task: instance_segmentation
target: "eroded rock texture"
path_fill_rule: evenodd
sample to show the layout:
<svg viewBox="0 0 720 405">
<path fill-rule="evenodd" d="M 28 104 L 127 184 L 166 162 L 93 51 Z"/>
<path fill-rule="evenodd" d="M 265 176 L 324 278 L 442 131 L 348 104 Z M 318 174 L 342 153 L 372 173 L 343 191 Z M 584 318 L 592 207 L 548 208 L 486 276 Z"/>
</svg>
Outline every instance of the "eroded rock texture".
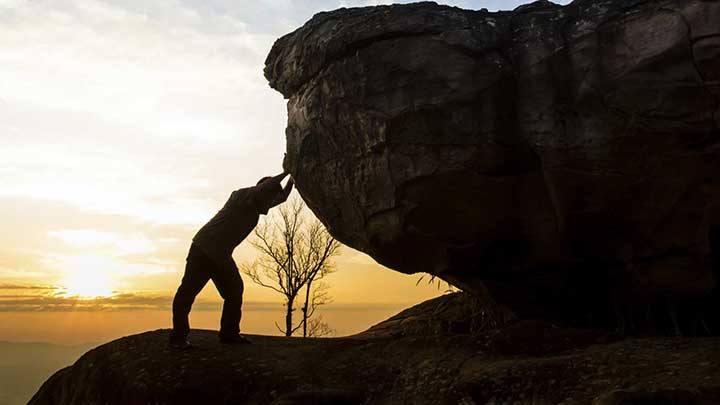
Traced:
<svg viewBox="0 0 720 405">
<path fill-rule="evenodd" d="M 720 226 L 720 1 L 578 0 L 564 8 L 543 0 L 508 12 L 471 11 L 428 3 L 347 9 L 318 14 L 301 28 L 277 41 L 267 60 L 265 73 L 271 85 L 289 99 L 287 136 L 290 170 L 304 199 L 341 242 L 368 253 L 381 263 L 404 273 L 430 272 L 473 292 L 489 287 L 495 298 L 523 314 L 554 315 L 579 322 L 602 323 L 624 311 L 649 312 L 647 301 L 664 307 L 666 297 L 694 307 L 715 285 L 711 262 L 712 230 Z M 625 302 L 617 312 L 613 315 L 612 300 Z"/>
</svg>

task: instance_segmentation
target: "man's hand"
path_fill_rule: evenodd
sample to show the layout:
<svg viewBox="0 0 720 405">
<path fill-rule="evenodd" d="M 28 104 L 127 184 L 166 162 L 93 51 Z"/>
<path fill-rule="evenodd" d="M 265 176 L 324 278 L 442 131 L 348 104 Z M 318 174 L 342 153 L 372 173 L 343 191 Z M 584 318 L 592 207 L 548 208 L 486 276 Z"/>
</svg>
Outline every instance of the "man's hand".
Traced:
<svg viewBox="0 0 720 405">
<path fill-rule="evenodd" d="M 270 208 L 274 207 L 286 201 L 290 194 L 292 190 L 294 183 L 293 179 L 291 178 L 290 178 L 283 189 L 275 198 L 272 202 Z"/>
<path fill-rule="evenodd" d="M 261 182 L 254 187 L 256 194 L 262 196 L 270 196 L 274 193 L 277 188 L 281 187 L 281 182 L 289 173 L 284 172 L 280 174 L 273 177 L 267 178 L 267 180 Z"/>
<path fill-rule="evenodd" d="M 277 184 L 279 185 L 283 179 L 289 175 L 289 173 L 288 171 L 284 171 L 280 174 L 275 176 L 268 180 L 268 182 L 272 182 Z"/>
<path fill-rule="evenodd" d="M 287 152 L 286 154 L 285 152 L 282 164 L 282 166 L 284 170 L 284 172 L 289 173 L 289 164 Z"/>
<path fill-rule="evenodd" d="M 294 181 L 292 177 L 287 181 L 287 182 L 283 190 L 278 197 L 278 204 L 279 204 L 286 201 L 292 191 L 294 185 Z"/>
</svg>

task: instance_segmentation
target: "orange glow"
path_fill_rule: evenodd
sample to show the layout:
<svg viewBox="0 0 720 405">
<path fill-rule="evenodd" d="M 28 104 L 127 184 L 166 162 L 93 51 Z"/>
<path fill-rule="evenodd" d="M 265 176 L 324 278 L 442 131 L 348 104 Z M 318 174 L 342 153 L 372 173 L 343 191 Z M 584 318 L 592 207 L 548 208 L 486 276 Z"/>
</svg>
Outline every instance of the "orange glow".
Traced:
<svg viewBox="0 0 720 405">
<path fill-rule="evenodd" d="M 113 294 L 111 277 L 101 268 L 95 268 L 87 267 L 85 268 L 79 268 L 72 273 L 63 283 L 66 289 L 65 296 L 76 297 L 82 299 L 91 299 L 99 297 L 108 297 Z"/>
</svg>

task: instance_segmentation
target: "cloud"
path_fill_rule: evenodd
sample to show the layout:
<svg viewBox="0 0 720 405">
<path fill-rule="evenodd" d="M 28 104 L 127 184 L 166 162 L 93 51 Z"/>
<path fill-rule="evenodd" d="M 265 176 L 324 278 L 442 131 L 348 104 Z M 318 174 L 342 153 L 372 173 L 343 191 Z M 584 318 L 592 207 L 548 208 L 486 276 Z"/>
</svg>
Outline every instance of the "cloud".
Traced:
<svg viewBox="0 0 720 405">
<path fill-rule="evenodd" d="M 195 224 L 207 218 L 228 192 L 257 178 L 272 155 L 280 163 L 285 110 L 281 96 L 269 89 L 262 75 L 263 61 L 275 36 L 251 33 L 244 22 L 233 17 L 211 14 L 174 1 L 142 2 L 105 2 L 90 0 L 11 2 L 3 11 L 0 27 L 0 86 L 3 90 L 3 107 L 0 111 L 0 128 L 6 135 L 0 141 L 6 159 L 0 171 L 0 198 L 23 197 L 64 202 L 98 213 L 134 216 L 148 222 L 163 224 Z"/>
<path fill-rule="evenodd" d="M 110 248 L 114 255 L 143 254 L 149 254 L 155 252 L 157 248 L 154 242 L 141 234 L 137 234 L 129 236 L 117 233 L 105 232 L 98 231 L 94 229 L 62 229 L 49 231 L 49 235 L 59 239 L 73 246 L 85 248 L 93 247 L 97 248 L 102 247 Z"/>
<path fill-rule="evenodd" d="M 66 297 L 59 293 L 22 295 L 14 294 L 0 295 L 0 312 L 75 312 L 98 311 L 135 311 L 154 310 L 171 311 L 173 295 L 139 292 L 135 293 L 119 293 L 110 297 L 102 297 L 91 299 L 82 299 L 75 297 Z M 273 302 L 256 302 L 250 301 L 243 304 L 243 309 L 250 311 L 270 311 L 277 312 L 281 304 Z M 193 311 L 221 311 L 222 301 L 209 299 L 197 299 L 193 306 Z"/>
<path fill-rule="evenodd" d="M 175 261 L 169 263 L 161 260 L 145 260 L 141 261 L 123 260 L 122 256 L 91 251 L 90 253 L 70 254 L 61 253 L 44 255 L 41 260 L 46 267 L 55 269 L 63 276 L 60 283 L 71 289 L 80 284 L 86 285 L 93 280 L 104 285 L 106 290 L 111 288 L 121 280 L 136 276 L 170 273 L 175 273 L 177 265 Z"/>
<path fill-rule="evenodd" d="M 15 284 L 48 284 L 72 287 L 81 283 L 85 274 L 102 275 L 108 282 L 110 289 L 127 288 L 137 289 L 136 281 L 142 280 L 142 289 L 170 288 L 181 269 L 195 228 L 181 225 L 149 225 L 134 217 L 95 214 L 67 204 L 22 198 L 0 200 L 0 221 L 6 228 L 20 231 L 0 233 L 0 282 Z"/>
<path fill-rule="evenodd" d="M 112 297 L 89 299 L 82 299 L 74 297 L 65 297 L 61 295 L 0 295 L 0 312 L 71 312 L 94 311 L 113 311 L 124 310 L 128 311 L 147 310 L 170 310 L 172 297 L 137 294 L 120 294 Z M 197 309 L 201 310 L 209 306 L 214 308 L 218 305 L 205 302 L 198 302 Z"/>
<path fill-rule="evenodd" d="M 104 311 L 146 311 L 155 310 L 171 312 L 173 295 L 146 292 L 119 293 L 110 297 L 101 297 L 93 299 L 82 299 L 75 297 L 67 297 L 58 292 L 46 293 L 42 292 L 33 294 L 0 294 L 0 312 L 81 312 Z M 359 311 L 377 310 L 397 307 L 397 304 L 389 303 L 332 303 L 324 310 Z M 278 302 L 247 301 L 242 305 L 245 311 L 278 313 L 282 311 L 282 304 Z M 222 301 L 218 299 L 208 299 L 198 298 L 193 305 L 193 311 L 209 311 L 220 312 L 222 308 Z M 22 290 L 49 290 L 50 288 L 30 286 L 15 286 Z"/>
<path fill-rule="evenodd" d="M 28 285 L 18 284 L 4 283 L 0 283 L 0 290 L 54 290 L 58 289 L 54 286 L 40 285 Z"/>
</svg>

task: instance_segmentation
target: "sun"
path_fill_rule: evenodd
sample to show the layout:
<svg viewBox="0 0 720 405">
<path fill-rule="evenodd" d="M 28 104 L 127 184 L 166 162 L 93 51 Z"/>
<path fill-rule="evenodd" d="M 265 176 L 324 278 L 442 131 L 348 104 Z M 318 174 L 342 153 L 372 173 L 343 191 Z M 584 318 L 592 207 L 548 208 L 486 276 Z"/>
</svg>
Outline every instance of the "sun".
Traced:
<svg viewBox="0 0 720 405">
<path fill-rule="evenodd" d="M 78 277 L 68 280 L 67 295 L 70 296 L 84 298 L 89 298 L 108 297 L 112 295 L 112 291 L 107 280 L 100 276 L 94 276 L 90 277 L 85 276 L 81 277 Z"/>
<path fill-rule="evenodd" d="M 95 269 L 77 269 L 64 283 L 66 290 L 65 295 L 75 297 L 86 299 L 90 299 L 102 297 L 110 297 L 113 293 L 112 284 L 110 279 L 104 271 Z"/>
</svg>

